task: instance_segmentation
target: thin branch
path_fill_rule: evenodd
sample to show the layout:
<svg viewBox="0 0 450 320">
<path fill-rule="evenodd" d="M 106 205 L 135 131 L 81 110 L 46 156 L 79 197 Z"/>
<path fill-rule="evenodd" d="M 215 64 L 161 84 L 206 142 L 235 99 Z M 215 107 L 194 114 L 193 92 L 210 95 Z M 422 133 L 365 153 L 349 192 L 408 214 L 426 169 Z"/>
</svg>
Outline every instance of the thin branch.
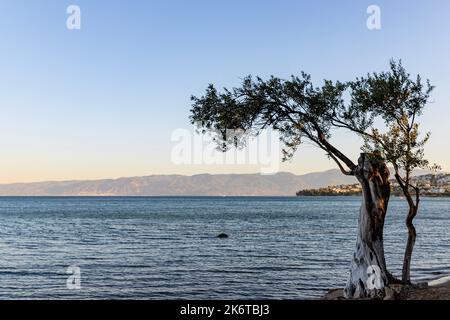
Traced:
<svg viewBox="0 0 450 320">
<path fill-rule="evenodd" d="M 354 174 L 354 172 L 352 171 L 347 171 L 345 170 L 340 162 L 333 154 L 329 153 L 327 155 L 331 157 L 336 163 L 340 169 L 341 171 L 344 175 L 353 176 Z"/>
</svg>

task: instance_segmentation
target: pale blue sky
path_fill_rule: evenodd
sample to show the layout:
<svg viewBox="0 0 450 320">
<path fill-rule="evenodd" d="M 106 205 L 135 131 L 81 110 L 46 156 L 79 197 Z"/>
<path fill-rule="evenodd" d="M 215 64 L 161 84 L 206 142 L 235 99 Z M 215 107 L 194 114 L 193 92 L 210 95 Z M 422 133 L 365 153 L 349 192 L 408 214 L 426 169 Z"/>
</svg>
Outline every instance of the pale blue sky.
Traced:
<svg viewBox="0 0 450 320">
<path fill-rule="evenodd" d="M 0 183 L 22 181 L 108 178 L 154 174 L 215 172 L 253 172 L 255 168 L 247 166 L 176 166 L 170 162 L 171 134 L 176 128 L 190 128 L 188 119 L 191 94 L 201 95 L 208 83 L 224 86 L 238 85 L 241 77 L 248 74 L 286 77 L 301 70 L 309 72 L 318 83 L 324 78 L 348 80 L 368 72 L 385 70 L 390 58 L 401 58 L 409 71 L 431 79 L 436 88 L 431 105 L 422 120 L 424 129 L 434 132 L 426 152 L 429 158 L 448 170 L 450 125 L 450 4 L 449 0 L 421 1 L 364 1 L 358 0 L 336 1 L 280 1 L 242 0 L 212 1 L 196 0 L 188 1 L 34 0 L 4 0 L 0 9 L 0 147 Z M 291 163 L 283 165 L 282 170 L 298 173 L 324 170 L 335 166 L 321 153 L 310 146 L 304 146 Z M 69 31 L 66 27 L 66 7 L 71 4 L 79 5 L 82 13 L 82 30 Z M 381 7 L 382 30 L 371 31 L 366 28 L 366 9 L 371 3 Z M 358 155 L 358 140 L 338 133 L 334 141 L 353 157 Z"/>
</svg>

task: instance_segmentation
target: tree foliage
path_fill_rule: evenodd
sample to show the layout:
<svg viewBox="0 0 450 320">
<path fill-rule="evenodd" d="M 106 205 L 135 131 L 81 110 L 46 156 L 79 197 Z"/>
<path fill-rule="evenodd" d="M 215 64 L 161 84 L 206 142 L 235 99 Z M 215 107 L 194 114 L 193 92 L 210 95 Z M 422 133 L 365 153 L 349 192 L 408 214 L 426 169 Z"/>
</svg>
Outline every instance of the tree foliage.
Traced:
<svg viewBox="0 0 450 320">
<path fill-rule="evenodd" d="M 212 84 L 207 89 L 205 95 L 199 98 L 192 96 L 191 121 L 198 124 L 205 130 L 217 131 L 216 140 L 221 148 L 226 151 L 230 145 L 238 143 L 236 137 L 230 138 L 226 135 L 227 129 L 239 130 L 243 132 L 257 134 L 260 130 L 270 127 L 279 131 L 286 147 L 283 151 L 285 159 L 290 159 L 303 141 L 307 139 L 328 153 L 345 173 L 349 174 L 354 166 L 346 157 L 329 143 L 332 128 L 345 128 L 363 137 L 365 141 L 364 151 L 381 154 L 385 160 L 391 163 L 397 171 L 404 170 L 407 174 L 416 168 L 426 168 L 429 163 L 424 157 L 424 146 L 430 137 L 429 132 L 421 139 L 417 121 L 428 101 L 433 88 L 427 80 L 424 84 L 419 75 L 413 80 L 400 62 L 390 61 L 390 71 L 371 74 L 346 83 L 327 80 L 319 87 L 314 86 L 309 75 L 303 72 L 298 76 L 292 76 L 288 81 L 273 76 L 268 80 L 249 76 L 244 79 L 241 86 L 230 90 L 225 89 L 220 94 Z M 373 126 L 377 118 L 382 118 L 388 130 L 384 132 Z M 343 97 L 347 91 L 350 97 L 347 102 Z M 348 167 L 344 171 L 341 161 Z"/>
<path fill-rule="evenodd" d="M 391 61 L 389 71 L 375 73 L 347 82 L 324 80 L 321 86 L 314 86 L 310 75 L 303 72 L 286 80 L 271 76 L 268 80 L 247 76 L 239 87 L 219 92 L 213 85 L 209 86 L 202 97 L 192 97 L 191 121 L 204 130 L 214 132 L 219 148 L 225 151 L 232 145 L 239 146 L 239 135 L 227 135 L 229 129 L 249 134 L 258 134 L 261 130 L 269 127 L 279 131 L 285 146 L 283 151 L 285 160 L 291 158 L 301 143 L 307 140 L 324 150 L 346 175 L 356 175 L 357 166 L 337 148 L 330 143 L 333 129 L 346 129 L 363 138 L 364 142 L 362 150 L 374 157 L 391 164 L 394 168 L 396 178 L 408 202 L 410 209 L 406 222 L 409 232 L 409 238 L 405 256 L 403 278 L 409 280 L 409 268 L 415 237 L 415 231 L 412 221 L 417 213 L 420 196 L 419 186 L 411 186 L 411 173 L 415 168 L 429 168 L 429 162 L 424 156 L 424 147 L 430 137 L 430 133 L 420 134 L 418 119 L 429 102 L 430 96 L 434 88 L 429 81 L 422 81 L 420 76 L 413 78 L 406 71 L 401 62 Z M 412 196 L 411 191 L 415 192 L 415 202 Z"/>
<path fill-rule="evenodd" d="M 424 147 L 430 136 L 429 132 L 420 137 L 418 118 L 422 113 L 429 101 L 431 92 L 434 88 L 428 80 L 424 83 L 418 75 L 414 81 L 400 62 L 391 61 L 391 68 L 390 72 L 375 73 L 364 78 L 359 79 L 351 84 L 352 90 L 352 100 L 363 110 L 370 112 L 374 117 L 379 116 L 383 119 L 387 128 L 385 132 L 372 127 L 370 133 L 362 135 L 365 139 L 364 150 L 377 150 L 381 151 L 385 159 L 393 165 L 396 171 L 402 170 L 407 174 L 416 168 L 429 168 L 429 161 L 424 158 Z"/>
<path fill-rule="evenodd" d="M 258 77 L 254 79 L 250 76 L 245 78 L 241 86 L 230 90 L 226 89 L 220 94 L 212 84 L 207 89 L 205 95 L 199 98 L 192 97 L 191 121 L 199 125 L 205 130 L 211 130 L 217 133 L 216 139 L 220 147 L 224 150 L 237 140 L 229 139 L 225 134 L 227 129 L 236 129 L 255 134 L 268 127 L 278 130 L 286 147 L 283 151 L 285 159 L 290 159 L 305 138 L 327 152 L 338 164 L 345 173 L 340 159 L 351 171 L 355 166 L 350 160 L 327 141 L 331 138 L 331 123 L 328 115 L 344 105 L 342 95 L 348 85 L 339 82 L 325 81 L 321 87 L 316 87 L 312 84 L 310 75 L 302 72 L 300 77 L 292 76 L 290 80 L 284 80 L 275 77 L 265 80 Z"/>
</svg>

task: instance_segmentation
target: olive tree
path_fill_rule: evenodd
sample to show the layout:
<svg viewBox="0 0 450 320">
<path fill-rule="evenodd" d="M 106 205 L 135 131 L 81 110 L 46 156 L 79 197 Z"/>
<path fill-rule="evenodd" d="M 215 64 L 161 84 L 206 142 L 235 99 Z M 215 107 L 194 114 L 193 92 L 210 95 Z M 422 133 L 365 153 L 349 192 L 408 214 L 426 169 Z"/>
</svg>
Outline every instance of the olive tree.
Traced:
<svg viewBox="0 0 450 320">
<path fill-rule="evenodd" d="M 337 121 L 345 124 L 358 132 L 364 132 L 373 124 L 373 116 L 364 110 L 364 105 L 344 102 L 343 94 L 348 88 L 348 84 L 325 80 L 321 87 L 314 86 L 309 75 L 302 72 L 301 76 L 293 76 L 288 80 L 272 77 L 267 80 L 259 78 L 246 77 L 238 88 L 224 89 L 221 93 L 211 84 L 202 97 L 192 97 L 191 121 L 201 127 L 203 132 L 209 131 L 214 132 L 219 147 L 225 152 L 230 146 L 237 145 L 238 137 L 229 137 L 226 133 L 230 130 L 258 134 L 261 130 L 269 127 L 279 131 L 285 146 L 283 151 L 285 159 L 290 159 L 303 141 L 307 140 L 323 150 L 329 158 L 335 162 L 343 174 L 356 177 L 362 187 L 363 195 L 359 218 L 356 248 L 352 259 L 349 279 L 344 292 L 348 298 L 373 297 L 384 293 L 384 288 L 393 280 L 386 266 L 383 241 L 384 223 L 390 195 L 389 171 L 384 161 L 378 152 L 362 153 L 357 161 L 353 161 L 331 142 L 332 129 Z"/>
</svg>

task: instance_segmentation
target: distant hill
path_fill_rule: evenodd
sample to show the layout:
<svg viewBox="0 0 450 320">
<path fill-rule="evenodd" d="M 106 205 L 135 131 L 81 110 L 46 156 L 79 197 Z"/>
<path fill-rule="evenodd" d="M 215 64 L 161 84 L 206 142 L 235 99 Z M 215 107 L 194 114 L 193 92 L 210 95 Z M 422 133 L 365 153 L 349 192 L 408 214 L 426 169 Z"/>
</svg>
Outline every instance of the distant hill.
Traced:
<svg viewBox="0 0 450 320">
<path fill-rule="evenodd" d="M 273 175 L 247 174 L 221 174 L 217 175 L 205 174 L 189 176 L 177 175 L 159 175 L 100 180 L 26 183 L 4 184 L 0 186 L 0 196 L 178 196 L 294 196 L 299 189 L 312 189 L 341 184 L 351 184 L 357 182 L 355 178 L 343 175 L 339 170 L 333 169 L 328 171 L 298 175 L 287 173 L 280 173 Z"/>
<path fill-rule="evenodd" d="M 5 184 L 0 186 L 0 196 L 174 196 L 178 195 L 211 196 L 294 196 L 299 189 L 306 188 L 316 188 L 330 185 L 354 183 L 356 180 L 352 177 L 343 176 L 338 170 L 330 170 L 324 172 L 296 175 L 289 173 L 280 173 L 273 175 L 247 174 L 221 174 L 217 175 L 203 174 L 190 176 L 174 175 L 159 175 L 102 180 L 82 181 L 47 182 Z"/>
</svg>

